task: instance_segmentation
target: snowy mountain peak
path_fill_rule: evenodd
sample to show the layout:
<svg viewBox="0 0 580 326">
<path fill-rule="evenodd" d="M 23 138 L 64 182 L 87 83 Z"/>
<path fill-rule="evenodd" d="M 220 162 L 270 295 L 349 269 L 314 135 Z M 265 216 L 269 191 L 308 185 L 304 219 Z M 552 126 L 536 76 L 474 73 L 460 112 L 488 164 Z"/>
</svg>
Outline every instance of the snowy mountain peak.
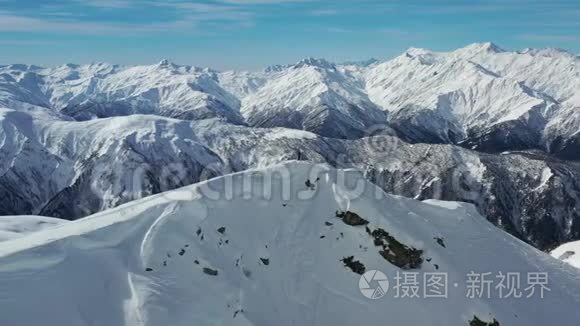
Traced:
<svg viewBox="0 0 580 326">
<path fill-rule="evenodd" d="M 571 57 L 578 57 L 577 55 L 568 51 L 564 49 L 558 48 L 527 48 L 519 52 L 521 54 L 528 54 L 533 56 L 554 57 L 562 56 Z"/>
<path fill-rule="evenodd" d="M 19 64 L 10 64 L 8 65 L 0 66 L 0 68 L 9 69 L 7 70 L 24 71 L 41 69 L 40 67 L 35 65 Z"/>
<path fill-rule="evenodd" d="M 295 68 L 299 68 L 307 66 L 312 66 L 321 68 L 326 69 L 334 69 L 336 68 L 335 64 L 328 61 L 324 59 L 319 58 L 307 57 L 309 58 L 304 58 L 294 65 Z"/>
<path fill-rule="evenodd" d="M 409 47 L 405 52 L 405 54 L 409 57 L 414 57 L 422 55 L 431 54 L 434 52 L 430 50 L 423 48 Z"/>
<path fill-rule="evenodd" d="M 160 66 L 167 66 L 171 64 L 171 62 L 167 59 L 163 58 L 165 59 L 163 59 L 157 64 Z"/>
<path fill-rule="evenodd" d="M 72 63 L 66 63 L 64 66 L 70 69 L 77 69 L 81 66 L 80 65 Z"/>
<path fill-rule="evenodd" d="M 181 66 L 174 63 L 168 59 L 164 58 L 156 65 L 157 67 L 162 68 L 177 69 L 182 68 L 185 70 L 191 69 L 191 67 L 187 66 Z"/>
<path fill-rule="evenodd" d="M 494 54 L 505 52 L 502 48 L 491 42 L 484 42 L 482 43 L 474 43 L 462 48 L 456 50 L 451 53 L 463 59 L 470 59 L 476 56 Z"/>
<path fill-rule="evenodd" d="M 475 52 L 479 52 L 483 51 L 492 53 L 496 53 L 505 52 L 501 47 L 492 42 L 483 42 L 481 43 L 475 43 L 471 44 L 466 47 L 463 48 L 465 49 L 469 49 Z"/>
<path fill-rule="evenodd" d="M 278 64 L 276 65 L 271 65 L 267 67 L 263 70 L 266 73 L 270 73 L 283 71 L 283 70 L 288 68 L 288 65 L 282 65 Z"/>
</svg>

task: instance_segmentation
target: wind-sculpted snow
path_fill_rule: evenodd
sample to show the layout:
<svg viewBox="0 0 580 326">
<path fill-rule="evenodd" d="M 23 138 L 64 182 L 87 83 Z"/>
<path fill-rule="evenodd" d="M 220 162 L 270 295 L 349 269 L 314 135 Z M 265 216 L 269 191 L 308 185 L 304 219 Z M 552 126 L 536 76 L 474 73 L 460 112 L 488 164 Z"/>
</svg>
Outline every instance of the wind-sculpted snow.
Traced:
<svg viewBox="0 0 580 326">
<path fill-rule="evenodd" d="M 446 53 L 414 48 L 391 60 L 380 62 L 334 64 L 323 59 L 307 58 L 295 64 L 271 66 L 260 72 L 215 71 L 211 69 L 177 65 L 165 60 L 155 65 L 127 67 L 106 64 L 74 65 L 70 64 L 52 68 L 21 65 L 0 66 L 0 105 L 18 110 L 32 106 L 45 107 L 76 120 L 83 120 L 135 114 L 150 114 L 188 120 L 223 118 L 230 122 L 258 127 L 282 127 L 307 130 L 326 137 L 353 139 L 365 136 L 365 130 L 376 124 L 389 124 L 399 136 L 410 142 L 451 143 L 486 152 L 499 152 L 510 150 L 540 149 L 567 159 L 578 159 L 580 151 L 580 122 L 578 115 L 580 104 L 580 77 L 578 56 L 558 49 L 528 49 L 516 52 L 505 51 L 491 43 L 478 43 Z"/>
<path fill-rule="evenodd" d="M 257 128 L 235 125 L 219 120 L 185 121 L 149 115 L 136 115 L 84 121 L 62 120 L 43 108 L 27 112 L 3 109 L 1 113 L 0 146 L 0 215 L 24 215 L 37 214 L 68 219 L 77 219 L 134 200 L 220 175 L 297 159 L 315 162 L 326 162 L 337 167 L 353 167 L 361 170 L 367 178 L 388 192 L 412 198 L 452 200 L 474 203 L 481 214 L 500 227 L 540 248 L 547 249 L 563 242 L 580 239 L 580 219 L 578 212 L 580 201 L 580 169 L 577 164 L 553 159 L 540 154 L 523 153 L 483 154 L 450 145 L 408 144 L 394 137 L 378 135 L 356 140 L 323 138 L 311 132 L 280 128 Z"/>
<path fill-rule="evenodd" d="M 292 161 L 284 165 L 232 175 L 133 202 L 57 228 L 0 244 L 0 325 L 175 325 L 244 325 L 248 326 L 323 325 L 469 325 L 471 320 L 496 321 L 501 325 L 573 325 L 580 319 L 580 272 L 494 228 L 468 204 L 434 201 L 423 202 L 385 194 L 357 173 Z M 412 271 L 421 277 L 426 273 L 446 273 L 449 284 L 447 299 L 401 298 L 394 286 L 397 273 L 410 272 L 396 266 L 381 255 L 377 240 L 367 230 L 386 232 L 390 241 L 419 251 L 423 263 Z M 549 282 L 542 299 L 539 288 L 529 297 L 502 299 L 495 293 L 467 299 L 466 274 L 483 273 L 530 273 L 546 273 Z M 342 262 L 351 257 L 366 270 L 380 270 L 390 278 L 391 284 L 385 296 L 377 300 L 367 299 L 359 290 L 360 276 Z M 367 222 L 364 226 L 350 225 L 336 216 L 338 212 L 346 212 Z"/>
<path fill-rule="evenodd" d="M 40 216 L 0 216 L 0 242 L 9 240 L 46 229 L 53 228 L 66 222 L 65 220 Z"/>
</svg>

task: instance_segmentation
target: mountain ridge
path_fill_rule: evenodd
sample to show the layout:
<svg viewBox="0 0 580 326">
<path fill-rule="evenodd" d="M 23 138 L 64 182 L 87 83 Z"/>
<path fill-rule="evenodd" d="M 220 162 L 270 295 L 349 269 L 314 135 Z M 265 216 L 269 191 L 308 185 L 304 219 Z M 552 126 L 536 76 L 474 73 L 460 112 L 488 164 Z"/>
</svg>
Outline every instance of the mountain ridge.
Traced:
<svg viewBox="0 0 580 326">
<path fill-rule="evenodd" d="M 500 152 L 505 150 L 540 149 L 566 159 L 578 159 L 580 121 L 574 113 L 580 106 L 579 56 L 556 49 L 526 49 L 519 51 L 507 51 L 492 43 L 474 43 L 450 52 L 437 52 L 425 49 L 411 48 L 396 58 L 361 65 L 333 63 L 323 59 L 306 58 L 294 64 L 273 66 L 261 71 L 223 71 L 175 64 L 167 60 L 148 66 L 122 66 L 99 63 L 88 65 L 65 65 L 49 68 L 28 65 L 8 65 L 0 67 L 0 103 L 9 108 L 31 105 L 47 107 L 78 120 L 83 120 L 133 114 L 152 114 L 187 120 L 221 117 L 234 124 L 245 124 L 255 127 L 284 127 L 312 131 L 326 137 L 353 139 L 363 137 L 374 125 L 386 125 L 408 142 L 451 143 L 479 150 Z"/>
</svg>

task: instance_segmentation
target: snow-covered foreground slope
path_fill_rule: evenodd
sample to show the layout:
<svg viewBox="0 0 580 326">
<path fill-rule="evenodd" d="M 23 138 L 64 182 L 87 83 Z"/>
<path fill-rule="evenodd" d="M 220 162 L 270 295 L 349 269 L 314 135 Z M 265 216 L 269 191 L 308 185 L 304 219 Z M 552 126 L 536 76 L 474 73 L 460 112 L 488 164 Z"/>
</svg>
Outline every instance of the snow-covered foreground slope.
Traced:
<svg viewBox="0 0 580 326">
<path fill-rule="evenodd" d="M 265 169 L 227 176 L 133 202 L 57 228 L 0 244 L 0 324 L 5 325 L 251 325 L 255 326 L 312 325 L 468 325 L 475 317 L 491 323 L 495 319 L 501 325 L 575 325 L 580 319 L 580 272 L 496 229 L 467 204 L 433 201 L 424 202 L 387 195 L 355 173 L 323 168 L 304 163 L 294 162 Z M 359 291 L 359 276 L 342 261 L 351 256 L 368 270 L 380 270 L 395 283 L 396 272 L 405 272 L 394 263 L 413 248 L 419 255 L 409 273 L 446 272 L 450 283 L 447 299 L 397 298 L 394 287 L 380 300 L 368 300 Z M 467 299 L 466 275 L 472 272 L 544 272 L 549 276 L 548 290 L 541 299 L 538 291 L 532 298 L 500 299 L 496 296 Z M 389 261 L 378 252 L 399 244 L 404 251 L 393 251 Z M 338 218 L 336 213 L 348 213 L 351 217 Z M 364 219 L 369 224 L 356 226 Z"/>
<path fill-rule="evenodd" d="M 564 244 L 557 248 L 552 251 L 551 254 L 552 256 L 565 262 L 577 268 L 580 268 L 580 241 L 575 241 L 577 242 L 572 242 Z"/>
<path fill-rule="evenodd" d="M 0 216 L 0 242 L 13 239 L 32 233 L 57 226 L 68 221 L 65 220 L 40 216 Z"/>
</svg>

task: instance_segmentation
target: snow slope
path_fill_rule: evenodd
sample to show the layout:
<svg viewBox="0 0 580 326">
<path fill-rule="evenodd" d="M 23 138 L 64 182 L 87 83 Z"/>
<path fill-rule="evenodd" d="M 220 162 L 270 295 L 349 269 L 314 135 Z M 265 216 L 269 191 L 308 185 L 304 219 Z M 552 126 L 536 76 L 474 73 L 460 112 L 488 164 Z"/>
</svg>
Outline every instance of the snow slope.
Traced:
<svg viewBox="0 0 580 326">
<path fill-rule="evenodd" d="M 64 220 L 40 216 L 0 216 L 0 242 L 13 239 L 35 232 L 46 229 L 52 228 L 68 221 Z"/>
<path fill-rule="evenodd" d="M 555 249 L 550 254 L 555 258 L 559 259 L 573 266 L 573 267 L 580 268 L 580 241 L 575 241 L 577 242 L 572 242 L 564 244 Z"/>
<path fill-rule="evenodd" d="M 0 324 L 5 325 L 224 325 L 369 325 L 389 323 L 395 325 L 467 325 L 474 317 L 491 322 L 494 318 L 502 325 L 574 325 L 580 318 L 580 272 L 499 231 L 477 214 L 471 205 L 436 201 L 423 202 L 387 195 L 354 173 L 321 168 L 313 175 L 311 164 L 292 162 L 270 168 L 231 175 L 130 203 L 63 226 L 0 244 Z M 337 211 L 354 212 L 369 222 L 366 227 L 373 230 L 384 229 L 396 241 L 423 251 L 423 262 L 417 272 L 447 272 L 450 282 L 458 282 L 458 288 L 450 287 L 448 299 L 400 299 L 390 292 L 382 299 L 373 301 L 363 297 L 358 288 L 360 276 L 344 265 L 342 259 L 351 255 L 368 269 L 377 269 L 392 277 L 401 270 L 381 256 L 364 226 L 351 226 L 335 216 Z M 464 281 L 470 271 L 547 272 L 550 290 L 542 300 L 539 296 L 528 299 L 466 299 Z M 213 189 L 223 194 L 228 183 L 232 189 L 230 198 L 212 198 Z M 344 173 L 348 185 L 358 183 L 363 191 L 358 193 L 339 180 Z M 271 198 L 263 197 L 263 189 L 271 189 Z M 306 187 L 305 180 L 312 180 L 313 187 Z M 444 239 L 444 247 L 435 239 Z"/>
</svg>

